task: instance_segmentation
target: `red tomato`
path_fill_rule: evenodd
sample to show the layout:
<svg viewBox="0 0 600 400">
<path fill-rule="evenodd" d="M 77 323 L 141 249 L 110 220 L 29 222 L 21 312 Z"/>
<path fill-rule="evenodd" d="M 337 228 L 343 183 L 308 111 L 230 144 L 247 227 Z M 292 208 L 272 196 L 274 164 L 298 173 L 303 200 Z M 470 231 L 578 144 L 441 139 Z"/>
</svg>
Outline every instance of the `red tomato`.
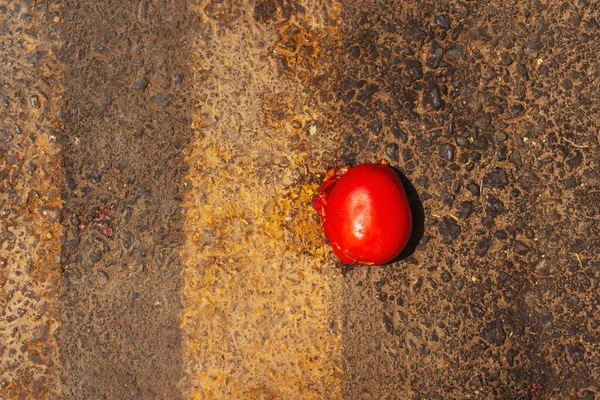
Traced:
<svg viewBox="0 0 600 400">
<path fill-rule="evenodd" d="M 382 265 L 396 258 L 406 245 L 410 237 L 412 228 L 412 216 L 406 193 L 398 176 L 385 160 L 381 160 L 379 164 L 364 163 L 352 168 L 347 167 L 329 170 L 322 184 L 319 193 L 313 200 L 313 206 L 319 214 L 322 220 L 324 232 L 330 243 L 335 254 L 346 264 L 375 265 Z"/>
</svg>

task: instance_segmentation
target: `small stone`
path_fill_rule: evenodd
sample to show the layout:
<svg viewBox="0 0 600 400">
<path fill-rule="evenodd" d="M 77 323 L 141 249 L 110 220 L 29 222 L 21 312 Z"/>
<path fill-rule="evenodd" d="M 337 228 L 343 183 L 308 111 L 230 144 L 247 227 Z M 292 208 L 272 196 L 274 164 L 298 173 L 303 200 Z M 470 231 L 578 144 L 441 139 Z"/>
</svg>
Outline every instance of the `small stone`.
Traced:
<svg viewBox="0 0 600 400">
<path fill-rule="evenodd" d="M 474 196 L 478 197 L 480 194 L 480 187 L 476 183 L 471 181 L 466 186 L 467 190 L 469 190 L 472 194 Z"/>
<path fill-rule="evenodd" d="M 507 273 L 503 271 L 500 271 L 497 278 L 497 286 L 498 288 L 502 288 L 502 287 L 508 278 L 509 277 Z"/>
<path fill-rule="evenodd" d="M 141 78 L 136 79 L 134 83 L 132 84 L 131 88 L 135 90 L 141 90 L 145 89 L 148 83 L 149 82 L 147 78 L 143 77 L 139 77 Z"/>
<path fill-rule="evenodd" d="M 508 138 L 508 134 L 504 131 L 499 131 L 497 135 L 497 140 L 500 142 L 505 142 Z"/>
<path fill-rule="evenodd" d="M 517 63 L 516 68 L 518 73 L 522 76 L 525 81 L 528 81 L 529 79 L 529 73 L 527 68 L 524 64 L 520 63 Z"/>
<path fill-rule="evenodd" d="M 454 161 L 455 157 L 456 148 L 452 145 L 448 144 L 440 146 L 439 155 L 444 159 L 450 162 Z"/>
<path fill-rule="evenodd" d="M 450 18 L 446 15 L 437 15 L 435 18 L 435 24 L 441 28 L 445 30 L 446 30 L 450 29 L 451 25 Z"/>
<path fill-rule="evenodd" d="M 97 171 L 98 170 L 92 170 L 87 174 L 87 178 L 97 183 L 99 183 L 102 177 L 102 173 Z"/>
<path fill-rule="evenodd" d="M 446 217 L 444 217 L 438 225 L 438 230 L 441 236 L 442 236 L 442 240 L 446 243 L 450 243 L 454 241 L 461 233 L 461 229 L 454 219 Z"/>
<path fill-rule="evenodd" d="M 368 84 L 362 92 L 357 96 L 357 100 L 363 103 L 367 103 L 370 102 L 374 94 L 378 92 L 380 89 L 378 85 L 376 84 Z"/>
<path fill-rule="evenodd" d="M 386 330 L 389 334 L 393 334 L 394 332 L 393 321 L 391 317 L 386 313 L 384 311 L 382 321 L 384 326 Z"/>
<path fill-rule="evenodd" d="M 461 201 L 458 211 L 458 217 L 462 219 L 464 219 L 468 218 L 471 214 L 473 207 L 473 202 L 471 201 L 463 201 L 462 203 Z"/>
<path fill-rule="evenodd" d="M 448 61 L 452 62 L 456 62 L 464 60 L 466 56 L 466 46 L 461 43 L 454 43 L 448 46 L 447 46 L 444 52 Z"/>
<path fill-rule="evenodd" d="M 388 143 L 386 146 L 386 154 L 389 160 L 390 161 L 394 162 L 398 162 L 399 158 L 399 149 L 397 144 L 395 143 Z"/>
<path fill-rule="evenodd" d="M 397 121 L 394 121 L 391 126 L 391 130 L 394 137 L 397 139 L 401 140 L 403 143 L 407 143 L 408 138 L 408 134 L 406 130 L 400 128 Z"/>
<path fill-rule="evenodd" d="M 540 317 L 540 323 L 543 329 L 547 331 L 552 330 L 553 326 L 553 320 L 552 315 L 544 315 Z"/>
<path fill-rule="evenodd" d="M 593 186 L 600 185 L 600 172 L 593 168 L 588 168 L 583 171 L 583 177 L 584 181 L 591 186 Z"/>
<path fill-rule="evenodd" d="M 491 37 L 488 32 L 487 26 L 480 26 L 469 33 L 469 37 L 473 40 L 486 41 L 490 41 Z"/>
<path fill-rule="evenodd" d="M 44 364 L 44 360 L 34 353 L 27 353 L 27 357 L 31 362 L 42 365 Z"/>
<path fill-rule="evenodd" d="M 69 189 L 73 190 L 77 187 L 77 183 L 75 181 L 69 174 L 65 174 L 65 180 Z"/>
<path fill-rule="evenodd" d="M 150 100 L 156 104 L 162 107 L 165 107 L 169 105 L 171 101 L 171 96 L 166 94 L 160 94 L 158 95 L 152 96 Z"/>
<path fill-rule="evenodd" d="M 57 207 L 47 206 L 41 206 L 39 210 L 40 214 L 46 218 L 49 222 L 55 222 L 59 219 L 61 211 L 61 209 Z"/>
<path fill-rule="evenodd" d="M 500 230 L 499 230 L 494 233 L 494 237 L 501 240 L 504 240 L 508 238 L 508 235 L 506 231 L 502 229 Z"/>
<path fill-rule="evenodd" d="M 513 228 L 516 231 L 520 231 L 523 229 L 524 225 L 524 221 L 522 217 L 520 216 L 514 219 Z"/>
<path fill-rule="evenodd" d="M 580 269 L 580 265 L 579 264 L 576 260 L 572 260 L 567 266 L 569 270 L 569 271 L 574 272 L 578 271 Z"/>
<path fill-rule="evenodd" d="M 180 73 L 176 73 L 174 76 L 174 81 L 175 87 L 180 88 L 182 87 L 184 78 L 184 74 Z"/>
<path fill-rule="evenodd" d="M 584 390 L 580 398 L 582 399 L 580 400 L 597 400 L 596 394 L 594 391 L 590 390 Z"/>
<path fill-rule="evenodd" d="M 360 57 L 361 51 L 359 46 L 352 46 L 348 51 L 348 52 L 352 57 L 356 58 Z"/>
<path fill-rule="evenodd" d="M 13 138 L 14 137 L 12 133 L 11 135 L 10 130 L 2 128 L 4 129 L 0 129 L 0 137 L 3 141 L 8 142 L 10 142 Z"/>
<path fill-rule="evenodd" d="M 100 286 L 104 286 L 108 281 L 109 278 L 107 273 L 103 271 L 98 271 L 98 277 L 97 281 Z"/>
<path fill-rule="evenodd" d="M 147 1 L 140 1 L 140 3 L 138 5 L 138 15 L 137 15 L 140 20 L 144 20 L 145 19 L 147 15 L 148 5 Z"/>
<path fill-rule="evenodd" d="M 519 150 L 514 150 L 507 159 L 514 165 L 517 170 L 521 168 L 522 164 L 521 156 Z"/>
<path fill-rule="evenodd" d="M 491 118 L 490 114 L 486 113 L 477 116 L 474 123 L 476 127 L 482 130 L 489 128 L 491 124 Z"/>
<path fill-rule="evenodd" d="M 455 286 L 457 290 L 462 290 L 464 286 L 464 280 L 461 278 L 460 278 L 456 280 Z"/>
<path fill-rule="evenodd" d="M 489 343 L 496 346 L 500 346 L 504 344 L 506 337 L 502 320 L 498 319 L 489 323 L 482 329 L 481 334 L 482 338 Z"/>
<path fill-rule="evenodd" d="M 441 278 L 443 282 L 447 283 L 451 281 L 452 280 L 452 276 L 448 271 L 444 270 L 441 275 Z"/>
<path fill-rule="evenodd" d="M 391 115 L 392 113 L 392 111 L 388 104 L 378 99 L 377 104 L 379 108 L 383 113 L 387 115 Z"/>
<path fill-rule="evenodd" d="M 451 38 L 454 42 L 457 39 L 461 32 L 464 24 L 460 23 L 452 30 L 451 37 Z"/>
<path fill-rule="evenodd" d="M 515 105 L 510 108 L 510 112 L 512 116 L 513 117 L 517 117 L 523 115 L 525 109 L 523 105 L 518 104 L 516 105 Z"/>
<path fill-rule="evenodd" d="M 433 110 L 439 110 L 442 106 L 442 101 L 438 87 L 434 83 L 430 83 L 426 89 L 423 94 L 423 98 L 422 102 L 424 107 L 429 108 Z"/>
<path fill-rule="evenodd" d="M 578 184 L 578 183 L 577 179 L 573 176 L 570 177 L 566 179 L 562 182 L 565 189 L 570 189 L 575 188 Z"/>
<path fill-rule="evenodd" d="M 431 56 L 429 60 L 427 62 L 427 66 L 433 69 L 435 69 L 439 66 L 443 56 L 443 48 L 439 45 L 437 41 L 433 41 L 432 44 Z"/>
<path fill-rule="evenodd" d="M 416 179 L 415 180 L 415 181 L 417 184 L 425 189 L 428 189 L 429 187 L 429 180 L 427 176 L 421 176 Z"/>
<path fill-rule="evenodd" d="M 539 35 L 537 33 L 533 33 L 528 36 L 528 37 L 525 48 L 527 54 L 534 57 L 538 55 L 539 51 L 542 49 L 543 45 Z"/>
<path fill-rule="evenodd" d="M 561 83 L 561 85 L 564 89 L 568 90 L 570 90 L 573 88 L 573 84 L 571 80 L 567 78 L 568 79 L 564 79 Z"/>
<path fill-rule="evenodd" d="M 506 172 L 502 168 L 497 168 L 492 172 L 488 173 L 484 178 L 483 182 L 485 186 L 488 186 L 496 188 L 503 188 L 507 185 L 508 181 Z"/>
<path fill-rule="evenodd" d="M 514 61 L 509 52 L 504 52 L 501 57 L 501 59 L 500 64 L 504 66 L 510 66 Z"/>
<path fill-rule="evenodd" d="M 479 241 L 476 246 L 475 250 L 475 254 L 481 257 L 485 256 L 491 246 L 492 242 L 490 238 L 484 237 L 479 240 Z"/>
<path fill-rule="evenodd" d="M 567 167 L 567 171 L 571 171 L 581 165 L 583 161 L 583 157 L 581 152 L 577 151 L 575 151 L 574 155 L 565 162 Z"/>
<path fill-rule="evenodd" d="M 40 107 L 39 97 L 36 95 L 32 95 L 29 100 L 30 104 L 30 107 L 35 109 L 39 109 Z"/>
<path fill-rule="evenodd" d="M 124 232 L 123 235 L 122 242 L 125 249 L 130 249 L 133 243 L 133 236 L 128 232 Z"/>
<path fill-rule="evenodd" d="M 579 344 L 568 345 L 567 350 L 571 358 L 574 362 L 578 362 L 582 360 L 583 360 L 584 356 L 585 349 L 584 349 L 583 345 Z"/>
<path fill-rule="evenodd" d="M 35 327 L 32 332 L 32 337 L 31 341 L 34 343 L 42 343 L 46 341 L 48 336 L 48 326 L 44 325 L 40 325 L 36 327 Z"/>
<path fill-rule="evenodd" d="M 514 250 L 517 254 L 522 255 L 523 255 L 527 254 L 530 250 L 529 246 L 528 246 L 524 243 L 520 241 L 516 241 L 514 245 Z"/>
<path fill-rule="evenodd" d="M 144 64 L 140 70 L 140 73 L 143 74 L 147 74 L 152 71 L 153 68 L 153 64 L 151 63 L 146 63 L 148 64 Z"/>
<path fill-rule="evenodd" d="M 498 160 L 499 161 L 505 161 L 507 157 L 507 153 L 508 149 L 507 149 L 506 145 L 502 144 L 503 145 L 499 145 L 496 151 L 496 157 Z"/>
<path fill-rule="evenodd" d="M 382 121 L 380 120 L 375 120 L 377 121 L 370 122 L 367 126 L 368 129 L 374 133 L 374 135 L 379 135 L 380 132 L 382 128 Z"/>
<path fill-rule="evenodd" d="M 511 349 L 507 352 L 507 356 L 506 357 L 508 365 L 511 367 L 514 365 L 514 360 L 515 358 L 518 354 L 518 350 L 512 349 Z"/>
<path fill-rule="evenodd" d="M 412 73 L 414 78 L 418 80 L 423 78 L 423 69 L 422 64 L 419 60 L 410 59 L 406 61 L 406 63 L 408 68 Z"/>
<path fill-rule="evenodd" d="M 93 263 L 99 262 L 102 257 L 102 252 L 99 250 L 93 250 L 89 255 L 89 260 Z"/>
<path fill-rule="evenodd" d="M 455 178 L 454 174 L 451 172 L 446 170 L 445 172 L 444 170 L 441 176 L 441 180 L 442 182 L 451 181 Z"/>
<path fill-rule="evenodd" d="M 452 189 L 455 194 L 459 194 L 462 190 L 462 182 L 457 180 L 454 184 Z"/>
<path fill-rule="evenodd" d="M 487 216 L 492 219 L 496 217 L 501 214 L 504 210 L 504 206 L 503 202 L 493 195 L 489 194 L 486 198 L 485 211 Z"/>
</svg>

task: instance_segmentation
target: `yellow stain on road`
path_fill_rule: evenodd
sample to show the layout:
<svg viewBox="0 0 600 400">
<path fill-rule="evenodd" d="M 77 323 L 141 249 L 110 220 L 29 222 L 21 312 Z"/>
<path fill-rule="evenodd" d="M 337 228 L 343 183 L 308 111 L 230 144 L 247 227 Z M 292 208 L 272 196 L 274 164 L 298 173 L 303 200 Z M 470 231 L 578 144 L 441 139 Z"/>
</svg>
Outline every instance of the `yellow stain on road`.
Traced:
<svg viewBox="0 0 600 400">
<path fill-rule="evenodd" d="M 57 374 L 58 352 L 54 337 L 58 287 L 59 282 L 62 227 L 60 220 L 62 203 L 60 195 L 62 184 L 62 171 L 58 146 L 55 135 L 59 127 L 55 119 L 56 111 L 50 94 L 59 94 L 61 90 L 55 76 L 56 62 L 46 28 L 35 29 L 43 25 L 40 13 L 32 6 L 25 5 L 10 9 L 9 16 L 4 20 L 6 30 L 15 33 L 4 44 L 0 66 L 0 98 L 5 99 L 1 107 L 0 130 L 0 399 L 32 398 L 51 398 L 57 394 Z M 26 13 L 30 18 L 22 18 Z"/>
<path fill-rule="evenodd" d="M 336 8 L 329 7 L 325 18 L 322 4 L 306 2 L 304 15 L 288 15 L 280 8 L 265 21 L 250 4 L 241 5 L 234 10 L 225 10 L 226 4 L 208 3 L 199 7 L 200 30 L 197 40 L 197 67 L 194 78 L 197 95 L 197 113 L 194 123 L 197 139 L 187 150 L 189 195 L 185 201 L 187 239 L 184 274 L 184 314 L 181 321 L 184 334 L 184 365 L 187 375 L 184 394 L 190 398 L 303 399 L 338 398 L 340 394 L 341 364 L 338 323 L 339 273 L 328 260 L 319 224 L 309 203 L 318 186 L 310 174 L 321 168 L 320 155 L 310 151 L 313 139 L 322 149 L 329 139 L 315 139 L 315 124 L 327 120 L 326 110 L 316 106 L 307 82 L 318 77 L 321 67 L 310 63 L 326 62 L 327 52 L 315 39 L 333 40 L 335 28 L 324 22 L 336 18 Z"/>
</svg>

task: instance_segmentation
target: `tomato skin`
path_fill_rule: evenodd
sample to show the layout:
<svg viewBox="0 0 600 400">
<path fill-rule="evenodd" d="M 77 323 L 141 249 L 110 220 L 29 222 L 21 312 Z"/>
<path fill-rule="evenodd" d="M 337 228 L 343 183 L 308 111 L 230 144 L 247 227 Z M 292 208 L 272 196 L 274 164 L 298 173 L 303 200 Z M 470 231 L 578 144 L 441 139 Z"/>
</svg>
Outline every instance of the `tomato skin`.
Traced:
<svg viewBox="0 0 600 400">
<path fill-rule="evenodd" d="M 406 194 L 398 175 L 383 160 L 378 164 L 365 163 L 333 175 L 334 183 L 324 181 L 320 195 L 322 211 L 315 205 L 322 218 L 324 232 L 330 243 L 335 254 L 346 264 L 375 265 L 382 265 L 396 258 L 406 245 L 410 237 L 412 229 L 412 215 Z"/>
</svg>

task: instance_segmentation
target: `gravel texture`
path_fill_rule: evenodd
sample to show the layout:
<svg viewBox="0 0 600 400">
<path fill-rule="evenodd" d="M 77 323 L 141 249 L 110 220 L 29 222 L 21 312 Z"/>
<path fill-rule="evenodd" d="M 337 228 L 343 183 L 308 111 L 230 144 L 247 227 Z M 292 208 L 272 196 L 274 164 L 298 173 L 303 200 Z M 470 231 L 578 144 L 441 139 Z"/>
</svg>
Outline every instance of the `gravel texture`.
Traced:
<svg viewBox="0 0 600 400">
<path fill-rule="evenodd" d="M 62 182 L 60 148 L 56 139 L 60 132 L 53 95 L 61 91 L 60 82 L 53 73 L 58 63 L 51 50 L 57 43 L 55 30 L 52 26 L 58 13 L 52 6 L 30 2 L 0 2 L 0 399 L 43 398 L 57 394 L 58 379 L 53 367 L 59 355 L 54 335 L 57 326 L 55 316 L 58 300 L 58 286 L 60 278 L 61 220 L 61 192 Z"/>
<path fill-rule="evenodd" d="M 600 321 L 598 316 L 600 271 L 600 107 L 600 9 L 595 1 L 479 1 L 261 0 L 62 1 L 0 0 L 0 398 L 135 399 L 234 398 L 461 399 L 597 399 L 600 395 Z M 397 261 L 385 267 L 355 268 L 338 265 L 323 240 L 310 200 L 327 168 L 373 161 L 386 157 L 402 176 L 413 208 L 415 227 L 409 246 Z"/>
<path fill-rule="evenodd" d="M 64 78 L 63 102 L 59 114 L 64 127 L 59 139 L 62 148 L 62 163 L 67 189 L 63 192 L 64 268 L 60 299 L 60 328 L 56 336 L 60 344 L 60 378 L 63 385 L 63 397 L 77 399 L 181 399 L 179 384 L 183 377 L 180 322 L 182 307 L 180 292 L 183 270 L 178 248 L 184 241 L 181 201 L 185 192 L 183 177 L 187 171 L 182 150 L 191 139 L 190 118 L 191 105 L 187 101 L 187 88 L 175 84 L 179 74 L 190 74 L 185 62 L 188 51 L 182 34 L 188 29 L 190 19 L 180 1 L 165 1 L 155 4 L 147 2 L 126 2 L 64 1 L 62 5 L 61 22 L 59 26 L 61 45 L 56 50 Z"/>
<path fill-rule="evenodd" d="M 413 255 L 387 268 L 353 269 L 346 274 L 343 312 L 344 398 L 400 398 L 404 399 L 495 398 L 511 399 L 534 398 L 595 398 L 599 395 L 600 355 L 598 307 L 600 146 L 598 140 L 599 42 L 591 38 L 599 34 L 598 7 L 592 2 L 391 2 L 350 1 L 344 4 L 342 75 L 338 88 L 347 131 L 355 132 L 341 153 L 349 162 L 368 161 L 385 156 L 390 142 L 399 146 L 401 170 L 414 182 L 425 209 L 424 235 Z M 369 128 L 374 122 L 381 127 L 377 135 Z M 366 95 L 368 88 L 377 86 L 377 92 Z"/>
</svg>

